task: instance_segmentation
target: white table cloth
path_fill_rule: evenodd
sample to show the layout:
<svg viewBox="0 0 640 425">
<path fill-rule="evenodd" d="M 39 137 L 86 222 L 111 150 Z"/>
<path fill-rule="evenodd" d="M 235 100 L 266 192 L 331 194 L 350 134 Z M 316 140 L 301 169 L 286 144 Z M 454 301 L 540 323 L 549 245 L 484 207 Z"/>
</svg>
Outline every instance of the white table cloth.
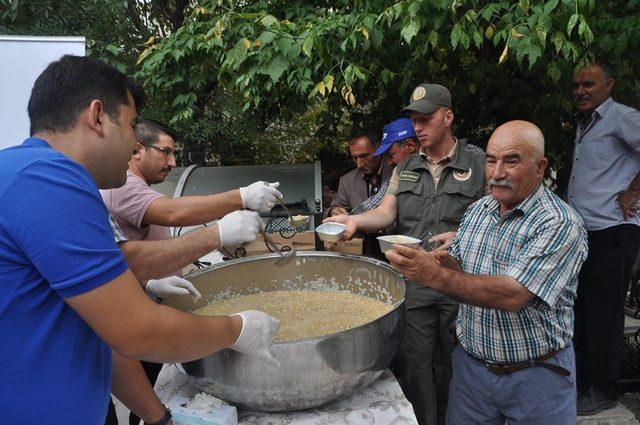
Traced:
<svg viewBox="0 0 640 425">
<path fill-rule="evenodd" d="M 403 394 L 397 381 L 390 371 L 386 370 L 380 378 L 367 387 L 355 393 L 318 408 L 301 411 L 277 413 L 258 412 L 238 409 L 239 424 L 246 425 L 259 425 L 294 424 L 298 425 L 367 424 L 382 424 L 386 425 L 403 424 L 417 424 L 411 405 Z M 166 364 L 160 373 L 156 382 L 155 389 L 160 399 L 166 404 L 176 394 L 191 397 L 200 391 L 191 385 L 173 364 Z"/>
</svg>

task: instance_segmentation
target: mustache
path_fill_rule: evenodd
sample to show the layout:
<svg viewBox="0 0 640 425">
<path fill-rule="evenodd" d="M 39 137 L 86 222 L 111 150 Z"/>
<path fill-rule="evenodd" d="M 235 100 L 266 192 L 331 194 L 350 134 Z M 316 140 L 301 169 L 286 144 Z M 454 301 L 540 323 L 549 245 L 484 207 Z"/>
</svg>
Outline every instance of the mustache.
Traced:
<svg viewBox="0 0 640 425">
<path fill-rule="evenodd" d="M 506 179 L 501 179 L 497 180 L 492 178 L 490 178 L 488 182 L 489 187 L 490 186 L 504 186 L 510 188 L 511 190 L 515 190 L 515 186 L 513 182 L 511 180 L 504 178 Z"/>
<path fill-rule="evenodd" d="M 590 96 L 586 95 L 582 95 L 574 97 L 574 101 L 579 102 L 581 101 L 590 99 Z"/>
</svg>

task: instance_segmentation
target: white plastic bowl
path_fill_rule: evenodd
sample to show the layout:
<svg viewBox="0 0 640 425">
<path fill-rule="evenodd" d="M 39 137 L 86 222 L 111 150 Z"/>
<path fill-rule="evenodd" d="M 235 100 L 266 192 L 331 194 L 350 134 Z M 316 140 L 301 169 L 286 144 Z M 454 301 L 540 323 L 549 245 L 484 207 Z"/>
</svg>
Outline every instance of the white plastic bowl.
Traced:
<svg viewBox="0 0 640 425">
<path fill-rule="evenodd" d="M 422 246 L 422 240 L 415 238 L 403 235 L 386 235 L 377 237 L 380 245 L 381 250 L 383 253 L 391 249 L 394 244 L 402 245 L 417 248 Z"/>
<path fill-rule="evenodd" d="M 336 242 L 340 240 L 346 228 L 345 224 L 330 222 L 320 224 L 315 230 L 321 240 L 327 242 Z"/>
</svg>

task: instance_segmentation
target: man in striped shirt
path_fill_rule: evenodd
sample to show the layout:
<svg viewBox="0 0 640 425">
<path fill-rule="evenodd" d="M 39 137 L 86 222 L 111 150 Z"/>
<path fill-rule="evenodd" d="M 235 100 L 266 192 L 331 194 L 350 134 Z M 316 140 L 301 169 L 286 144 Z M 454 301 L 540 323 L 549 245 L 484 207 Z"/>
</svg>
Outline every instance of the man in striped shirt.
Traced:
<svg viewBox="0 0 640 425">
<path fill-rule="evenodd" d="M 386 254 L 393 266 L 410 279 L 433 288 L 461 301 L 455 330 L 460 344 L 453 353 L 453 373 L 447 417 L 447 424 L 508 424 L 529 423 L 576 424 L 575 358 L 571 342 L 573 331 L 573 308 L 579 271 L 587 253 L 586 235 L 581 217 L 542 184 L 547 161 L 544 155 L 544 137 L 536 125 L 523 121 L 511 121 L 497 128 L 488 143 L 486 173 L 491 194 L 474 203 L 467 211 L 449 253 L 439 251 L 429 252 L 397 246 Z"/>
</svg>

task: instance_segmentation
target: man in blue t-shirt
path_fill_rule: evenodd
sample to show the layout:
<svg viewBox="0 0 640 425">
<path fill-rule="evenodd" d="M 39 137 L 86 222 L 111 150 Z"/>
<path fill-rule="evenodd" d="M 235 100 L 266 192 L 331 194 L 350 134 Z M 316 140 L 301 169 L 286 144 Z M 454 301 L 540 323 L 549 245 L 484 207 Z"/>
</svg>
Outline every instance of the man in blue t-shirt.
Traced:
<svg viewBox="0 0 640 425">
<path fill-rule="evenodd" d="M 125 182 L 127 163 L 135 147 L 134 128 L 143 92 L 116 69 L 93 58 L 65 56 L 47 67 L 35 82 L 28 107 L 32 136 L 21 145 L 0 151 L 0 342 L 0 409 L 3 423 L 95 425 L 104 423 L 112 376 L 111 347 L 127 357 L 162 362 L 186 361 L 204 356 L 226 347 L 257 356 L 268 363 L 278 364 L 268 350 L 279 323 L 264 313 L 253 311 L 242 312 L 228 317 L 198 317 L 153 303 L 144 293 L 116 245 L 98 189 L 118 187 Z M 217 236 L 222 247 L 254 239 L 259 229 L 259 219 L 256 212 L 238 211 L 222 218 L 217 225 Z M 163 417 L 144 419 L 148 422 L 168 424 L 171 414 L 167 412 Z M 113 374 L 114 390 L 123 378 L 116 369 Z"/>
</svg>

